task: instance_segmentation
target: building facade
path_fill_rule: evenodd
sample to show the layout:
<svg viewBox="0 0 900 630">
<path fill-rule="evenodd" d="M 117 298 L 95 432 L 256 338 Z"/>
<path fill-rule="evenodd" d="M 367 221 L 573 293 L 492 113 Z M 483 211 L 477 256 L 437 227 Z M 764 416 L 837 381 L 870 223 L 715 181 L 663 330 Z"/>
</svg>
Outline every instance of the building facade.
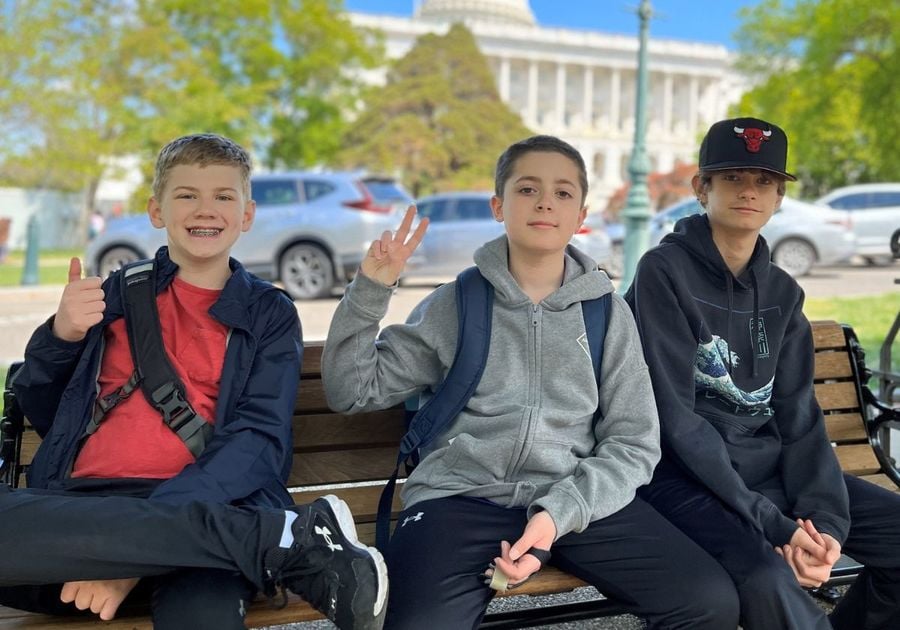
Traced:
<svg viewBox="0 0 900 630">
<path fill-rule="evenodd" d="M 581 30 L 541 27 L 535 20 L 527 0 L 423 0 L 409 18 L 351 12 L 350 19 L 355 25 L 383 32 L 389 58 L 402 57 L 421 34 L 445 32 L 455 22 L 463 22 L 472 31 L 495 76 L 500 97 L 535 132 L 558 135 L 574 145 L 584 155 L 591 184 L 590 206 L 601 209 L 611 194 L 627 180 L 627 166 L 633 141 L 638 41 L 637 37 Z M 740 98 L 743 82 L 732 67 L 734 58 L 725 46 L 652 38 L 648 50 L 649 84 L 647 119 L 647 148 L 653 171 L 668 172 L 679 163 L 694 163 L 700 138 L 711 123 L 726 116 L 728 107 Z M 383 82 L 384 75 L 375 73 L 371 80 Z"/>
</svg>

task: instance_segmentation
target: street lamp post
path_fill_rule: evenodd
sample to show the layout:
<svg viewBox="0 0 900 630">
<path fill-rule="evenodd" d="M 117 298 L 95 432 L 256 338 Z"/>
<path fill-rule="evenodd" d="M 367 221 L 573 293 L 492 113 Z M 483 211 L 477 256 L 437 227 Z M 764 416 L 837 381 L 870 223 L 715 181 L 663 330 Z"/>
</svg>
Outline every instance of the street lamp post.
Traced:
<svg viewBox="0 0 900 630">
<path fill-rule="evenodd" d="M 650 165 L 645 146 L 646 118 L 646 100 L 648 93 L 647 47 L 649 19 L 653 13 L 649 0 L 642 0 L 638 12 L 640 24 L 634 140 L 634 146 L 628 166 L 630 185 L 626 205 L 622 213 L 625 226 L 623 277 L 619 289 L 623 294 L 631 284 L 639 258 L 648 249 L 649 239 L 650 201 L 647 188 L 647 177 L 650 171 Z"/>
</svg>

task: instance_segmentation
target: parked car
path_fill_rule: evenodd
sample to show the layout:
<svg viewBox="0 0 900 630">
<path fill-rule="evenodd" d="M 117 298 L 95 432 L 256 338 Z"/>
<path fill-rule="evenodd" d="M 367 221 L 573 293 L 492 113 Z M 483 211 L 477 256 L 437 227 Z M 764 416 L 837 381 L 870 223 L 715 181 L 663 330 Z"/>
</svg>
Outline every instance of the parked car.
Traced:
<svg viewBox="0 0 900 630">
<path fill-rule="evenodd" d="M 768 243 L 773 262 L 791 275 L 797 277 L 807 275 L 814 264 L 828 265 L 846 261 L 854 254 L 855 240 L 842 214 L 825 207 L 785 197 L 780 208 L 762 229 L 761 233 Z M 678 219 L 705 211 L 695 198 L 689 197 L 662 210 L 650 222 L 650 243 L 655 246 L 672 230 Z"/>
<path fill-rule="evenodd" d="M 394 179 L 346 172 L 289 172 L 254 176 L 251 180 L 252 194 L 257 203 L 256 217 L 250 231 L 241 235 L 231 252 L 248 270 L 265 279 L 280 281 L 293 299 L 311 299 L 329 295 L 334 287 L 343 283 L 356 271 L 371 242 L 387 230 L 395 229 L 412 198 Z M 153 228 L 146 214 L 109 221 L 104 232 L 89 243 L 84 257 L 89 272 L 105 277 L 124 263 L 152 256 L 158 247 L 166 243 L 166 231 Z"/>
<path fill-rule="evenodd" d="M 890 239 L 893 233 L 900 229 L 900 183 L 873 183 L 848 186 L 836 189 L 817 200 L 816 203 L 826 205 L 842 213 L 856 238 L 856 254 L 862 257 L 870 264 L 885 264 L 891 261 L 893 257 L 890 247 Z"/>
<path fill-rule="evenodd" d="M 417 203 L 418 217 L 429 217 L 430 225 L 419 247 L 422 258 L 421 263 L 416 268 L 408 270 L 405 277 L 455 275 L 472 264 L 475 250 L 484 243 L 504 233 L 504 226 L 493 218 L 490 207 L 491 192 L 445 192 L 422 198 Z M 610 241 L 604 231 L 583 226 L 570 242 L 603 266 L 610 256 Z"/>
</svg>

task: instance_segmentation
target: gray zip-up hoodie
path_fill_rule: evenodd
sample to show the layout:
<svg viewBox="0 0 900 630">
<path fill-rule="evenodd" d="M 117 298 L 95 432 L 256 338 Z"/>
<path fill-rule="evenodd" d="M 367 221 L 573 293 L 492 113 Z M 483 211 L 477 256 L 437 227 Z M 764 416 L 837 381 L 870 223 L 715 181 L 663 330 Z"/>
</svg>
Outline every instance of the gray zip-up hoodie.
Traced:
<svg viewBox="0 0 900 630">
<path fill-rule="evenodd" d="M 613 291 L 613 286 L 592 260 L 571 245 L 566 251 L 563 286 L 535 306 L 521 290 L 509 272 L 507 239 L 503 236 L 482 246 L 474 256 L 480 272 L 495 288 L 491 344 L 485 372 L 472 398 L 445 433 L 433 442 L 403 487 L 402 497 L 405 507 L 422 501 L 454 495 L 485 498 L 505 507 L 528 507 L 528 516 L 545 509 L 556 524 L 557 537 L 584 530 L 592 521 L 608 516 L 631 502 L 638 487 L 648 482 L 659 457 L 659 427 L 653 392 L 633 318 L 627 305 L 614 293 L 605 343 L 599 395 L 587 346 L 581 302 Z M 415 308 L 405 324 L 388 326 L 378 334 L 392 291 L 358 273 L 335 312 L 324 349 L 323 374 L 327 401 L 334 411 L 350 413 L 389 407 L 421 392 L 425 398 L 444 380 L 452 363 L 456 349 L 458 325 L 454 282 L 438 288 Z M 599 405 L 603 417 L 594 427 L 593 414 Z"/>
</svg>

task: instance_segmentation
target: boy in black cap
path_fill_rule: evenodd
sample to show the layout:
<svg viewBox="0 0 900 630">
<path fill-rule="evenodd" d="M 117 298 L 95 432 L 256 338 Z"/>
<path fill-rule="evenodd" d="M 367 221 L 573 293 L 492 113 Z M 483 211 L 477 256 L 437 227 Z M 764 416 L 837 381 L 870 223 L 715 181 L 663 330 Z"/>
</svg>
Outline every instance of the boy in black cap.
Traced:
<svg viewBox="0 0 900 630">
<path fill-rule="evenodd" d="M 804 292 L 789 275 L 771 263 L 768 248 L 759 232 L 783 201 L 786 180 L 796 180 L 786 170 L 787 138 L 780 127 L 751 117 L 714 123 L 700 148 L 700 171 L 692 180 L 693 190 L 707 212 L 680 220 L 673 233 L 643 257 L 626 298 L 634 311 L 653 384 L 661 422 L 663 457 L 650 485 L 643 489 L 643 497 L 723 564 L 734 580 L 740 596 L 743 629 L 900 628 L 900 496 L 852 476 L 843 475 L 830 446 L 813 389 L 813 344 L 810 326 L 802 311 Z M 802 589 L 823 583 L 843 551 L 867 566 L 829 619 Z"/>
</svg>

